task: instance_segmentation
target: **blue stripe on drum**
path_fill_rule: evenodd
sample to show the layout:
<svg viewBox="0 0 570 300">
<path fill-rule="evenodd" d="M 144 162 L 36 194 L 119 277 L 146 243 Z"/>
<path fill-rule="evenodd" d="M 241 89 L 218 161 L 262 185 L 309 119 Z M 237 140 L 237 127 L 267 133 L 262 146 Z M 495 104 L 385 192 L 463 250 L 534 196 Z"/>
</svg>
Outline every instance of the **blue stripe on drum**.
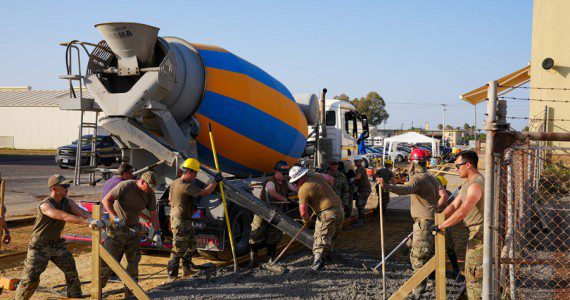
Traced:
<svg viewBox="0 0 570 300">
<path fill-rule="evenodd" d="M 206 91 L 197 112 L 211 119 L 236 132 L 285 155 L 293 157 L 300 157 L 304 150 L 306 143 L 306 139 L 304 135 L 292 127 L 278 119 L 270 115 L 247 104 L 219 94 L 210 91 Z M 252 120 L 245 123 L 244 120 Z"/>
<path fill-rule="evenodd" d="M 211 67 L 244 74 L 276 90 L 292 101 L 295 101 L 289 90 L 279 81 L 258 67 L 239 57 L 229 52 L 223 52 L 197 49 L 206 67 Z"/>
<path fill-rule="evenodd" d="M 239 176 L 262 176 L 263 172 L 249 168 L 233 161 L 223 156 L 218 153 L 218 161 L 220 168 L 222 172 L 228 173 Z M 215 168 L 215 165 L 212 152 L 210 149 L 197 142 L 198 158 L 200 162 L 212 168 Z"/>
</svg>

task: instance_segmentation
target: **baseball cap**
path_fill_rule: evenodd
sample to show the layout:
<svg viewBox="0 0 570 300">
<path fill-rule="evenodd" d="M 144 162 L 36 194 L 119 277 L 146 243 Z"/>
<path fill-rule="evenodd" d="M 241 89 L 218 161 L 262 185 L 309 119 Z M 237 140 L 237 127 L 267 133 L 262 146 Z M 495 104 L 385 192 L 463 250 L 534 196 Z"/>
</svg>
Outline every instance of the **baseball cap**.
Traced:
<svg viewBox="0 0 570 300">
<path fill-rule="evenodd" d="M 146 182 L 149 186 L 150 188 L 154 188 L 156 186 L 157 180 L 157 174 L 151 171 L 146 171 L 146 172 L 142 174 L 141 179 Z"/>
<path fill-rule="evenodd" d="M 283 160 L 279 160 L 275 165 L 274 169 L 283 173 L 286 174 L 289 172 L 289 166 L 287 162 Z"/>
<path fill-rule="evenodd" d="M 67 179 L 63 176 L 59 174 L 55 174 L 48 179 L 47 185 L 51 188 L 52 186 L 59 185 L 69 184 L 73 182 L 73 180 L 69 180 Z"/>
</svg>

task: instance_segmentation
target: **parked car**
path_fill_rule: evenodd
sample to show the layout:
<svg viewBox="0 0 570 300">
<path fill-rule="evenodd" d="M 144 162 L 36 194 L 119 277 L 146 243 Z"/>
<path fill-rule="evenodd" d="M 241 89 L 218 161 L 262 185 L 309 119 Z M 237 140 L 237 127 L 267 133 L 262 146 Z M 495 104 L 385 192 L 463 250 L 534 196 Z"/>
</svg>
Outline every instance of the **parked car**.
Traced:
<svg viewBox="0 0 570 300">
<path fill-rule="evenodd" d="M 121 151 L 119 147 L 109 135 L 102 135 L 97 137 L 96 148 L 96 165 L 104 164 L 104 165 L 109 166 L 120 159 L 121 155 Z M 61 168 L 64 169 L 75 166 L 76 162 L 77 140 L 68 145 L 62 146 L 57 149 L 55 160 L 56 164 Z M 81 165 L 84 166 L 89 164 L 89 153 L 83 153 L 83 151 L 91 151 L 91 142 L 85 140 L 92 139 L 92 135 L 85 135 L 83 136 Z"/>
</svg>

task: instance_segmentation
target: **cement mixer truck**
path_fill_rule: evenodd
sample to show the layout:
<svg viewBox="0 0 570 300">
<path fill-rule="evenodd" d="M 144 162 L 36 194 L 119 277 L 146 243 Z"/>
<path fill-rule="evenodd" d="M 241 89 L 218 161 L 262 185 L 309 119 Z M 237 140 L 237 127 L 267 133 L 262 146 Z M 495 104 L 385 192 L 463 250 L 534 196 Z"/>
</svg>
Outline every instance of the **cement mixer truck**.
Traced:
<svg viewBox="0 0 570 300">
<path fill-rule="evenodd" d="M 81 153 L 82 143 L 94 143 L 83 138 L 85 129 L 91 129 L 95 140 L 98 126 L 104 128 L 121 147 L 122 159 L 134 166 L 138 173 L 151 169 L 159 175 L 159 184 L 156 190 L 162 231 L 169 235 L 169 221 L 168 186 L 178 175 L 178 165 L 189 157 L 199 158 L 203 165 L 196 184 L 202 184 L 211 178 L 214 163 L 208 131 L 210 125 L 215 135 L 215 143 L 221 170 L 227 175 L 224 186 L 229 202 L 228 210 L 238 255 L 247 252 L 249 231 L 252 213 L 259 215 L 292 237 L 302 227 L 289 216 L 270 207 L 254 195 L 257 191 L 252 188 L 264 174 L 270 174 L 276 161 L 284 160 L 292 165 L 298 163 L 301 157 L 311 158 L 322 152 L 321 160 L 334 156 L 345 159 L 353 153 L 358 132 L 356 120 L 359 116 L 350 104 L 327 102 L 326 125 L 322 131 L 329 130 L 330 136 L 308 132 L 319 128 L 319 104 L 316 95 L 301 95 L 295 98 L 283 84 L 258 67 L 220 47 L 189 42 L 177 37 L 158 37 L 159 28 L 143 24 L 117 22 L 94 25 L 104 39 L 97 43 L 74 41 L 62 44 L 66 49 L 66 74 L 59 77 L 69 82 L 69 97 L 60 100 L 60 109 L 81 111 L 81 120 L 76 155 L 80 158 L 94 153 Z M 229 247 L 220 195 L 213 194 L 196 200 L 194 219 L 198 248 L 208 255 L 226 259 Z M 107 173 L 111 170 L 98 169 L 93 156 L 88 166 L 75 165 L 75 184 L 97 183 L 96 172 Z M 312 244 L 312 234 L 307 230 L 297 239 L 309 248 Z M 330 146 L 324 151 L 307 151 L 307 144 L 317 145 L 321 142 Z M 88 56 L 86 71 L 82 69 L 81 56 Z M 88 112 L 95 113 L 94 121 L 86 122 Z M 330 110 L 335 114 L 335 124 L 329 123 Z M 341 133 L 336 137 L 334 129 L 339 129 Z M 368 131 L 361 125 L 359 131 Z"/>
</svg>

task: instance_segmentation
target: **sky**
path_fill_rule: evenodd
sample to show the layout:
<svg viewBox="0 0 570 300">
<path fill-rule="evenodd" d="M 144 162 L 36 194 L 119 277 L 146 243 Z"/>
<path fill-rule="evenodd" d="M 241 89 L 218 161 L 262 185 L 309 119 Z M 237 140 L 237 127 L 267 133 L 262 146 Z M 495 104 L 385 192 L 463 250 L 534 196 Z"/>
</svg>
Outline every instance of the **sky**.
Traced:
<svg viewBox="0 0 570 300">
<path fill-rule="evenodd" d="M 442 122 L 443 112 L 440 104 L 448 104 L 445 123 L 460 127 L 465 123 L 474 124 L 474 107 L 458 99 L 460 95 L 527 65 L 531 56 L 532 0 L 422 1 L 355 0 L 351 1 L 247 1 L 101 1 L 92 1 L 45 1 L 10 1 L 2 4 L 0 15 L 0 86 L 31 86 L 33 90 L 50 89 L 66 89 L 66 83 L 57 76 L 65 73 L 64 49 L 57 43 L 74 39 L 96 42 L 102 39 L 93 25 L 105 22 L 124 21 L 144 23 L 161 28 L 159 35 L 180 37 L 190 42 L 218 45 L 255 64 L 279 80 L 293 93 L 313 93 L 319 95 L 322 88 L 327 88 L 329 97 L 344 93 L 352 98 L 364 96 L 371 91 L 377 91 L 385 99 L 390 116 L 385 128 L 407 128 L 428 122 L 432 129 Z M 529 116 L 528 102 L 509 103 L 509 116 Z M 477 127 L 481 128 L 486 108 L 483 103 L 477 106 Z M 528 124 L 523 120 L 513 120 L 512 127 L 519 129 Z"/>
</svg>

